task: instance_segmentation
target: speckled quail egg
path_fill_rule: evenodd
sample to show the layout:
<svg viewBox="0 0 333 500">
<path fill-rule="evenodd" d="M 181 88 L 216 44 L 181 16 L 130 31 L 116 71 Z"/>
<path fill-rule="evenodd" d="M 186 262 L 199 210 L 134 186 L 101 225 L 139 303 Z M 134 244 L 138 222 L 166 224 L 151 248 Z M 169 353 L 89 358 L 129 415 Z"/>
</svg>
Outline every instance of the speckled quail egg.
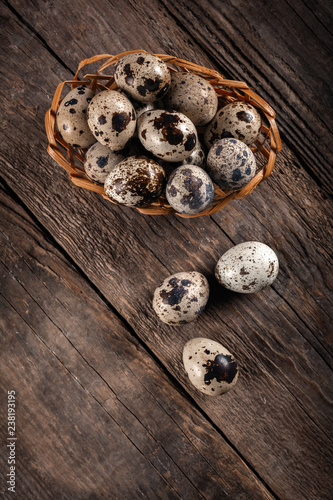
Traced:
<svg viewBox="0 0 333 500">
<path fill-rule="evenodd" d="M 130 207 L 138 207 L 148 205 L 157 199 L 161 194 L 165 185 L 165 173 L 162 167 L 156 162 L 148 158 L 133 156 L 126 159 L 117 164 L 106 178 L 104 185 L 106 195 L 114 202 Z"/>
<path fill-rule="evenodd" d="M 209 296 L 209 287 L 206 277 L 197 272 L 179 272 L 165 279 L 156 289 L 154 293 L 153 303 L 153 307 L 159 319 L 165 323 L 172 325 L 177 325 L 190 322 L 198 317 L 205 307 Z"/>
<path fill-rule="evenodd" d="M 200 391 L 208 395 L 215 396 L 223 394 L 233 389 L 238 379 L 239 372 L 236 361 L 233 356 L 224 346 L 217 342 L 206 338 L 193 338 L 184 345 L 183 358 L 184 367 L 192 384 Z"/>
<path fill-rule="evenodd" d="M 279 268 L 279 264 L 277 256 L 273 250 L 264 243 L 253 241 L 241 243 L 233 247 L 223 254 L 218 261 L 215 270 L 215 275 L 218 282 L 226 288 L 239 293 L 251 293 L 260 291 L 267 286 L 272 284 L 278 275 Z"/>
<path fill-rule="evenodd" d="M 149 151 L 159 158 L 169 162 L 176 162 L 181 161 L 189 157 L 196 145 L 197 141 L 197 132 L 193 123 L 183 114 L 179 112 L 160 110 L 153 110 L 143 113 L 138 120 L 138 136 L 144 147 Z"/>
<path fill-rule="evenodd" d="M 213 121 L 210 123 L 205 132 L 204 139 L 206 146 L 209 148 L 219 139 L 227 137 L 233 137 L 243 142 L 248 145 L 250 145 L 257 139 L 260 134 L 262 122 L 261 117 L 257 109 L 249 103 L 242 101 L 236 101 L 225 106 L 218 111 Z"/>
<path fill-rule="evenodd" d="M 116 83 L 120 88 L 124 90 L 135 99 L 141 102 L 152 102 L 163 97 L 169 88 L 171 79 L 170 73 L 166 64 L 160 59 L 154 55 L 142 52 L 124 55 L 116 64 L 114 76 Z"/>
<path fill-rule="evenodd" d="M 115 151 L 111 151 L 108 147 L 97 142 L 90 147 L 86 153 L 84 163 L 84 168 L 87 175 L 90 179 L 98 183 L 103 184 L 107 176 L 115 166 L 127 156 L 125 150 Z"/>
<path fill-rule="evenodd" d="M 86 148 L 93 144 L 96 140 L 91 132 L 87 122 L 87 109 L 90 102 L 94 95 L 94 93 L 91 89 L 84 85 L 80 85 L 69 92 L 59 105 L 56 117 L 57 128 L 60 134 L 66 143 L 74 147 Z"/>
<path fill-rule="evenodd" d="M 166 197 L 169 204 L 178 212 L 186 214 L 196 214 L 205 210 L 210 204 L 214 197 L 214 186 L 212 181 L 206 171 L 195 165 L 187 165 L 185 166 L 181 166 L 173 171 L 168 180 L 166 188 Z"/>
<path fill-rule="evenodd" d="M 197 126 L 206 126 L 214 117 L 218 108 L 218 97 L 213 87 L 208 81 L 201 77 L 192 73 L 173 72 L 171 76 L 171 83 L 170 88 L 164 99 L 165 107 L 179 111 L 186 115 Z"/>
<path fill-rule="evenodd" d="M 134 134 L 136 126 L 136 115 L 132 104 L 129 99 L 122 94 L 112 90 L 104 90 L 94 96 L 89 105 L 87 113 L 88 119 L 88 125 L 98 141 L 102 144 L 107 146 L 114 151 L 123 149 L 127 142 Z"/>
<path fill-rule="evenodd" d="M 256 173 L 256 160 L 250 148 L 242 142 L 236 139 L 230 138 L 225 138 L 216 142 L 209 152 L 207 158 L 207 172 L 215 183 L 222 189 L 231 189 L 235 190 L 240 189 L 249 183 Z"/>
<path fill-rule="evenodd" d="M 190 164 L 192 165 L 196 165 L 202 168 L 205 168 L 206 164 L 206 159 L 204 151 L 202 146 L 199 140 L 198 140 L 196 145 L 189 157 L 182 161 L 183 166 L 184 165 Z"/>
</svg>

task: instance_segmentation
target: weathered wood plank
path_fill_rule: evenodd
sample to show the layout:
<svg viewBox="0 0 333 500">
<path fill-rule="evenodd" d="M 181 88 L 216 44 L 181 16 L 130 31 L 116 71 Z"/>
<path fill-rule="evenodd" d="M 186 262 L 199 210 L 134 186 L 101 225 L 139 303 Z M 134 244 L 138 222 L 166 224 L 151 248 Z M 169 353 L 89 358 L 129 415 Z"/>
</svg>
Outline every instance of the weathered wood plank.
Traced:
<svg viewBox="0 0 333 500">
<path fill-rule="evenodd" d="M 316 18 L 315 11 L 318 6 L 314 6 L 314 11 L 296 0 L 275 2 L 256 1 L 256 2 L 232 0 L 226 3 L 215 1 L 176 1 L 166 2 L 162 1 L 188 33 L 198 41 L 227 77 L 244 80 L 252 86 L 271 104 L 278 114 L 278 122 L 285 143 L 295 151 L 308 171 L 317 179 L 322 187 L 332 193 L 332 176 L 333 152 L 331 131 L 333 127 L 332 114 L 333 105 L 331 87 L 331 77 L 333 70 L 333 36 Z"/>
<path fill-rule="evenodd" d="M 16 487 L 22 498 L 88 498 L 93 492 L 96 498 L 223 498 L 249 494 L 256 498 L 272 498 L 268 492 L 224 439 L 169 379 L 120 320 L 91 289 L 77 271 L 42 233 L 31 217 L 1 189 L 0 200 L 2 217 L 0 225 L 1 321 L 1 373 L 3 391 L 16 390 L 17 403 L 18 447 L 17 455 L 19 470 Z M 0 431 L 6 440 L 6 427 Z"/>
<path fill-rule="evenodd" d="M 300 218 L 304 213 L 305 229 L 307 234 L 325 249 L 330 248 L 330 240 L 326 242 L 326 238 L 330 238 L 330 231 L 331 227 L 329 214 L 333 212 L 328 201 L 324 200 L 319 191 L 309 177 L 305 175 L 297 159 L 285 146 L 277 166 L 281 175 L 275 176 L 272 180 L 278 198 L 286 199 L 286 216 L 290 209 L 288 205 L 292 198 L 293 206 L 293 214 Z M 104 12 L 98 11 L 96 5 L 95 14 L 95 20 L 91 18 L 91 24 L 85 28 L 89 29 L 89 43 L 84 38 L 80 46 L 81 53 L 77 54 L 73 45 L 72 50 L 63 49 L 63 39 L 57 41 L 55 47 L 60 53 L 62 59 L 70 65 L 68 54 L 74 54 L 73 59 L 78 61 L 82 58 L 91 55 L 90 43 L 93 43 L 93 51 L 101 51 L 101 40 L 107 36 L 101 27 L 102 25 L 99 21 Z M 56 9 L 49 11 L 45 20 L 45 27 L 50 26 L 50 33 L 59 31 L 62 25 L 62 36 L 71 42 L 74 38 L 73 24 L 77 26 L 83 13 L 71 9 L 72 24 L 63 24 L 62 19 L 66 19 L 64 4 L 60 2 Z M 143 21 L 140 30 L 145 44 L 150 39 L 155 45 L 151 50 L 162 51 L 162 47 L 157 45 L 159 38 L 155 32 L 156 40 L 151 40 L 151 33 Z M 181 38 L 181 30 L 176 26 L 171 26 L 172 32 L 169 37 L 175 42 Z M 129 25 L 139 6 L 134 10 L 126 9 Z M 112 21 L 119 23 L 124 11 L 124 10 L 115 11 L 115 17 Z M 114 37 L 113 42 L 119 44 L 117 50 L 124 50 L 128 47 L 121 45 L 123 40 Z M 166 12 L 164 12 L 162 27 L 166 30 L 167 24 Z M 189 57 L 186 47 L 182 46 L 183 57 Z M 55 39 L 49 35 L 47 41 L 51 43 Z M 276 213 L 280 211 L 278 202 L 275 207 Z M 190 47 L 191 54 L 193 58 L 195 50 Z M 36 26 L 42 28 L 42 20 Z M 239 221 L 239 217 L 236 213 L 234 219 Z M 318 213 L 320 213 L 320 224 L 318 224 Z M 154 10 L 149 15 L 154 16 Z M 39 13 L 33 15 L 39 18 Z M 233 228 L 239 225 L 232 224 Z M 204 60 L 199 63 L 206 64 Z M 73 64 L 73 70 L 77 69 Z M 11 75 L 15 80 L 15 74 Z M 99 49 L 95 44 L 99 44 Z M 268 194 L 267 201 L 270 199 Z M 134 40 L 136 36 L 132 35 Z"/>
<path fill-rule="evenodd" d="M 72 5 L 69 14 L 67 1 L 61 1 L 45 9 L 43 2 L 12 0 L 11 4 L 42 36 L 68 67 L 74 68 L 80 60 L 96 53 L 108 51 L 115 53 L 135 48 L 145 48 L 153 51 L 170 53 L 217 69 L 227 77 L 246 81 L 271 104 L 278 114 L 278 121 L 285 143 L 296 152 L 302 163 L 324 189 L 332 192 L 332 177 L 333 151 L 331 131 L 333 127 L 331 80 L 333 69 L 333 38 L 329 28 L 329 21 L 332 17 L 332 10 L 323 4 L 304 3 L 294 0 L 276 2 L 258 1 L 254 2 L 233 0 L 228 2 L 210 1 L 181 1 L 138 2 L 119 0 L 110 3 L 100 0 L 92 5 Z M 75 46 L 75 50 L 69 50 L 71 45 Z M 59 37 L 59 22 L 62 27 Z"/>
<path fill-rule="evenodd" d="M 314 499 L 320 490 L 322 498 L 329 497 L 330 488 L 326 452 L 329 448 L 328 401 L 331 396 L 328 381 L 330 373 L 323 359 L 329 362 L 328 340 L 319 336 L 322 311 L 314 305 L 308 289 L 297 303 L 304 309 L 303 296 L 307 307 L 313 307 L 313 331 L 306 325 L 306 315 L 298 317 L 281 295 L 277 294 L 279 283 L 296 299 L 302 287 L 309 286 L 309 277 L 313 277 L 316 293 L 322 297 L 329 294 L 328 272 L 318 281 L 317 266 L 327 271 L 327 246 L 324 241 L 316 254 L 315 241 L 307 241 L 310 267 L 307 276 L 302 275 L 304 267 L 301 240 L 296 240 L 299 232 L 318 235 L 316 226 L 310 229 L 304 208 L 298 207 L 308 195 L 308 184 L 315 191 L 314 183 L 303 172 L 299 181 L 300 201 L 290 202 L 286 188 L 277 194 L 265 184 L 245 201 L 236 203 L 215 218 L 224 232 L 209 218 L 187 221 L 172 217 L 158 218 L 141 216 L 132 210 L 114 206 L 94 195 L 70 186 L 66 175 L 57 168 L 53 167 L 42 149 L 44 138 L 40 125 L 33 135 L 28 131 L 35 118 L 27 116 L 24 123 L 15 123 L 18 138 L 26 136 L 19 153 L 30 158 L 26 165 L 24 186 L 16 174 L 22 163 L 13 149 L 4 145 L 2 160 L 4 175 L 10 184 L 98 287 L 175 376 L 188 388 L 187 381 L 180 362 L 180 355 L 184 342 L 195 335 L 193 327 L 199 334 L 221 339 L 238 355 L 243 375 L 235 392 L 212 402 L 188 389 L 199 404 L 278 495 L 287 498 L 300 494 Z M 278 248 L 283 265 L 277 283 L 269 290 L 252 297 L 236 297 L 219 289 L 211 278 L 213 293 L 209 307 L 196 323 L 179 329 L 166 327 L 157 322 L 150 305 L 152 292 L 157 283 L 169 273 L 184 269 L 198 269 L 211 276 L 214 263 L 219 254 L 229 246 L 234 234 L 244 239 L 250 232 Z M 19 33 L 25 40 L 25 48 L 31 56 L 30 71 L 35 72 L 35 96 L 29 83 L 25 83 L 24 92 L 32 107 L 38 102 L 46 104 L 46 97 L 37 89 L 47 87 L 55 77 L 45 73 L 38 83 L 38 70 L 41 50 L 36 39 L 21 27 Z M 266 207 L 268 202 L 263 193 L 264 187 L 276 211 L 267 211 L 275 227 L 262 229 L 267 219 L 258 208 Z M 282 155 L 273 181 L 278 187 L 283 185 L 280 170 L 288 171 L 288 164 Z M 314 195 L 318 219 L 324 218 L 325 204 L 318 193 Z M 16 146 L 13 126 L 9 122 L 4 132 L 8 141 L 11 136 Z M 54 61 L 45 50 L 42 64 L 55 67 Z M 289 246 L 283 244 L 286 230 L 291 231 Z M 253 212 L 249 224 L 244 216 L 248 210 Z M 280 221 L 279 204 L 284 207 L 284 215 Z M 9 109 L 15 112 L 16 103 L 8 103 Z M 104 223 L 96 221 L 97 212 Z"/>
</svg>

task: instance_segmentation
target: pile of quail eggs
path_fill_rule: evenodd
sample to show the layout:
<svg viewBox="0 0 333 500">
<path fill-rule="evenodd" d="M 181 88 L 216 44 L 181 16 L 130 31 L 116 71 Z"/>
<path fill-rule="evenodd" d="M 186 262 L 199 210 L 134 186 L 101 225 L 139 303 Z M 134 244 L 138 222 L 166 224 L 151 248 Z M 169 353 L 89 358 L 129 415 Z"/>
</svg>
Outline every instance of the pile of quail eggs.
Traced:
<svg viewBox="0 0 333 500">
<path fill-rule="evenodd" d="M 214 196 L 214 183 L 224 190 L 239 190 L 253 178 L 256 172 L 256 160 L 249 146 L 255 142 L 261 132 L 261 117 L 257 109 L 247 102 L 235 101 L 218 110 L 218 97 L 212 85 L 205 79 L 192 73 L 170 71 L 165 63 L 156 56 L 141 51 L 123 56 L 116 64 L 114 76 L 118 89 L 93 92 L 89 86 L 81 85 L 72 90 L 59 105 L 56 122 L 58 131 L 68 145 L 86 150 L 84 164 L 86 174 L 93 182 L 104 185 L 106 195 L 114 202 L 131 207 L 139 207 L 151 204 L 164 193 L 169 204 L 179 213 L 198 214 L 209 206 Z M 279 265 L 277 257 L 273 250 L 263 243 L 251 241 L 236 245 L 221 256 L 215 267 L 216 280 L 223 286 L 237 293 L 256 293 L 272 283 L 278 274 Z M 183 350 L 184 366 L 190 380 L 197 389 L 208 395 L 219 395 L 229 391 L 235 386 L 238 378 L 238 366 L 233 356 L 221 343 L 200 337 L 188 341 Z M 169 325 L 179 325 L 193 321 L 202 313 L 209 299 L 209 283 L 200 272 L 180 272 L 166 278 L 154 291 L 153 309 L 160 320 Z M 197 127 L 204 127 L 202 142 L 199 141 Z"/>
<path fill-rule="evenodd" d="M 168 203 L 178 212 L 185 214 L 198 214 L 205 210 L 212 202 L 214 195 L 214 183 L 224 190 L 239 190 L 251 180 L 256 172 L 256 160 L 249 146 L 258 138 L 261 130 L 261 117 L 257 109 L 247 102 L 235 101 L 218 110 L 218 97 L 212 85 L 205 79 L 193 73 L 170 71 L 165 62 L 153 55 L 141 51 L 123 56 L 115 66 L 114 77 L 118 90 L 102 90 L 94 93 L 88 85 L 80 85 L 69 92 L 59 105 L 56 118 L 57 130 L 68 145 L 86 150 L 84 167 L 87 177 L 96 183 L 104 185 L 105 193 L 113 202 L 132 207 L 146 206 L 156 201 L 164 192 Z M 203 132 L 200 143 L 197 127 Z"/>
<path fill-rule="evenodd" d="M 259 292 L 264 288 L 272 284 L 278 275 L 279 265 L 277 256 L 273 250 L 263 242 L 249 241 L 234 246 L 222 255 L 215 266 L 215 276 L 219 284 L 234 292 L 247 294 Z M 236 384 L 239 373 L 237 363 L 231 353 L 221 343 L 208 339 L 199 337 L 190 340 L 185 346 L 183 352 L 183 359 L 184 367 L 192 384 L 203 393 L 214 396 L 223 394 L 231 390 Z M 209 299 L 209 285 L 207 279 L 200 272 L 180 272 L 166 278 L 155 290 L 153 298 L 153 309 L 160 320 L 169 325 L 180 325 L 193 321 L 203 312 Z"/>
</svg>

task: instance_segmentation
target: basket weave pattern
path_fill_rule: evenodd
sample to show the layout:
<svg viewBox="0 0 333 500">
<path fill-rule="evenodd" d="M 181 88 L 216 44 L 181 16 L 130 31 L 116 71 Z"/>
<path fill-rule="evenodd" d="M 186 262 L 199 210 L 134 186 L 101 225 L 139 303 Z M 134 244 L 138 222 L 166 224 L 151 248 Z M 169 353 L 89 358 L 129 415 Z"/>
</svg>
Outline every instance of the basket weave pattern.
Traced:
<svg viewBox="0 0 333 500">
<path fill-rule="evenodd" d="M 228 80 L 216 71 L 198 65 L 188 61 L 167 55 L 154 54 L 166 63 L 171 71 L 178 71 L 191 72 L 208 80 L 214 88 L 219 98 L 219 107 L 235 101 L 245 101 L 258 108 L 267 120 L 267 125 L 262 124 L 262 133 L 263 139 L 256 141 L 255 147 L 250 147 L 254 153 L 259 152 L 264 156 L 264 165 L 243 189 L 236 191 L 223 191 L 215 184 L 215 196 L 209 207 L 199 214 L 189 215 L 177 213 L 167 202 L 165 196 L 148 206 L 137 208 L 141 213 L 152 215 L 176 214 L 185 218 L 191 218 L 215 213 L 221 209 L 234 198 L 239 199 L 248 196 L 257 186 L 261 182 L 271 174 L 277 154 L 281 149 L 281 141 L 275 119 L 276 115 L 271 106 L 255 93 L 245 82 Z M 67 83 L 72 89 L 80 85 L 90 86 L 93 90 L 118 89 L 112 75 L 102 73 L 109 67 L 113 65 L 122 57 L 127 54 L 147 51 L 141 50 L 133 50 L 116 55 L 104 54 L 95 56 L 81 61 L 73 80 L 63 82 L 59 84 L 54 95 L 51 107 L 45 114 L 45 126 L 49 144 L 47 150 L 50 156 L 62 167 L 68 172 L 71 180 L 77 186 L 99 193 L 105 198 L 112 202 L 105 194 L 104 187 L 93 182 L 86 175 L 83 167 L 85 150 L 76 150 L 67 144 L 56 130 L 56 114 L 60 103 L 63 88 Z M 78 73 L 84 66 L 98 62 L 107 59 L 99 68 L 95 74 L 85 74 L 84 79 L 78 80 Z"/>
</svg>

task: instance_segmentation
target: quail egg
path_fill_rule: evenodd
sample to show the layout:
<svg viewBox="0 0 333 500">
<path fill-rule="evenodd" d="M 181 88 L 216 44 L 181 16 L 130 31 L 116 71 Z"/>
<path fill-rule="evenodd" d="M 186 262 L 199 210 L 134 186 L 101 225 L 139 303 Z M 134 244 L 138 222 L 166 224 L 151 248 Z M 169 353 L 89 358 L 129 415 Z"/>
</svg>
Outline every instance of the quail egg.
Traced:
<svg viewBox="0 0 333 500">
<path fill-rule="evenodd" d="M 250 148 L 242 142 L 236 139 L 230 138 L 225 138 L 216 142 L 210 150 L 207 157 L 207 172 L 215 183 L 222 189 L 230 189 L 237 190 L 247 185 L 254 176 L 256 172 L 256 160 Z"/>
<path fill-rule="evenodd" d="M 213 121 L 210 123 L 205 132 L 204 139 L 207 148 L 209 148 L 219 139 L 227 137 L 233 137 L 245 143 L 245 144 L 250 145 L 257 139 L 260 134 L 262 122 L 261 117 L 257 109 L 249 103 L 242 101 L 236 101 L 225 106 L 218 111 Z"/>
<path fill-rule="evenodd" d="M 221 256 L 216 265 L 215 274 L 217 281 L 226 288 L 239 293 L 251 293 L 260 291 L 267 286 L 272 284 L 278 275 L 279 267 L 279 262 L 276 254 L 270 247 L 263 243 L 254 241 L 247 241 L 239 244 L 231 248 Z"/>
<path fill-rule="evenodd" d="M 189 157 L 196 145 L 197 141 L 197 133 L 194 124 L 183 114 L 179 112 L 160 110 L 154 110 L 143 113 L 138 120 L 138 136 L 144 147 L 157 157 L 169 162 L 176 162 L 181 161 Z"/>
<path fill-rule="evenodd" d="M 196 165 L 202 168 L 205 168 L 206 164 L 206 160 L 204 151 L 202 146 L 199 140 L 198 140 L 196 145 L 189 157 L 182 161 L 183 166 L 184 165 L 190 164 L 192 165 Z"/>
<path fill-rule="evenodd" d="M 153 307 L 159 319 L 165 323 L 172 325 L 177 325 L 190 322 L 198 317 L 205 307 L 209 296 L 209 285 L 207 279 L 201 274 L 197 272 L 179 272 L 165 279 L 156 289 L 154 293 L 153 303 Z"/>
<path fill-rule="evenodd" d="M 224 346 L 217 342 L 206 338 L 193 338 L 184 345 L 183 358 L 184 367 L 192 384 L 199 390 L 208 395 L 215 396 L 223 394 L 233 389 L 238 379 L 239 372 L 236 361 L 233 356 Z"/>
<path fill-rule="evenodd" d="M 104 185 L 106 195 L 114 202 L 130 207 L 138 207 L 148 205 L 157 199 L 161 194 L 165 185 L 165 173 L 162 167 L 156 162 L 147 158 L 135 156 L 125 159 L 116 165 L 106 178 Z"/>
<path fill-rule="evenodd" d="M 116 64 L 114 77 L 117 85 L 138 101 L 143 102 L 152 102 L 163 97 L 169 88 L 171 79 L 170 73 L 166 64 L 160 59 L 154 55 L 142 52 L 124 55 Z"/>
<path fill-rule="evenodd" d="M 114 167 L 121 161 L 125 159 L 126 155 L 124 150 L 118 151 L 112 151 L 107 147 L 98 142 L 90 147 L 86 153 L 84 163 L 84 168 L 87 175 L 90 179 L 98 183 L 103 184 L 107 176 Z"/>
<path fill-rule="evenodd" d="M 134 108 L 129 99 L 119 92 L 111 90 L 103 90 L 94 96 L 89 105 L 87 114 L 88 118 L 88 125 L 98 141 L 112 150 L 115 151 L 123 149 L 128 141 L 134 134 L 136 126 L 136 116 Z"/>
<path fill-rule="evenodd" d="M 185 166 L 180 166 L 172 172 L 168 180 L 166 188 L 166 197 L 169 204 L 178 212 L 185 214 L 196 214 L 205 210 L 210 204 L 214 197 L 214 185 L 208 174 L 201 168 L 195 165 L 187 165 Z"/>
<path fill-rule="evenodd" d="M 86 115 L 88 106 L 95 93 L 91 89 L 84 85 L 80 85 L 69 92 L 59 105 L 56 117 L 57 128 L 61 136 L 66 143 L 74 147 L 82 148 L 86 148 L 93 144 L 96 140 L 91 132 L 87 122 L 87 117 Z"/>
<path fill-rule="evenodd" d="M 192 73 L 173 72 L 171 76 L 171 83 L 170 88 L 164 99 L 165 107 L 179 111 L 186 115 L 196 126 L 205 126 L 213 119 L 217 111 L 218 105 L 218 97 L 213 87 L 208 81 L 201 77 Z"/>
</svg>

